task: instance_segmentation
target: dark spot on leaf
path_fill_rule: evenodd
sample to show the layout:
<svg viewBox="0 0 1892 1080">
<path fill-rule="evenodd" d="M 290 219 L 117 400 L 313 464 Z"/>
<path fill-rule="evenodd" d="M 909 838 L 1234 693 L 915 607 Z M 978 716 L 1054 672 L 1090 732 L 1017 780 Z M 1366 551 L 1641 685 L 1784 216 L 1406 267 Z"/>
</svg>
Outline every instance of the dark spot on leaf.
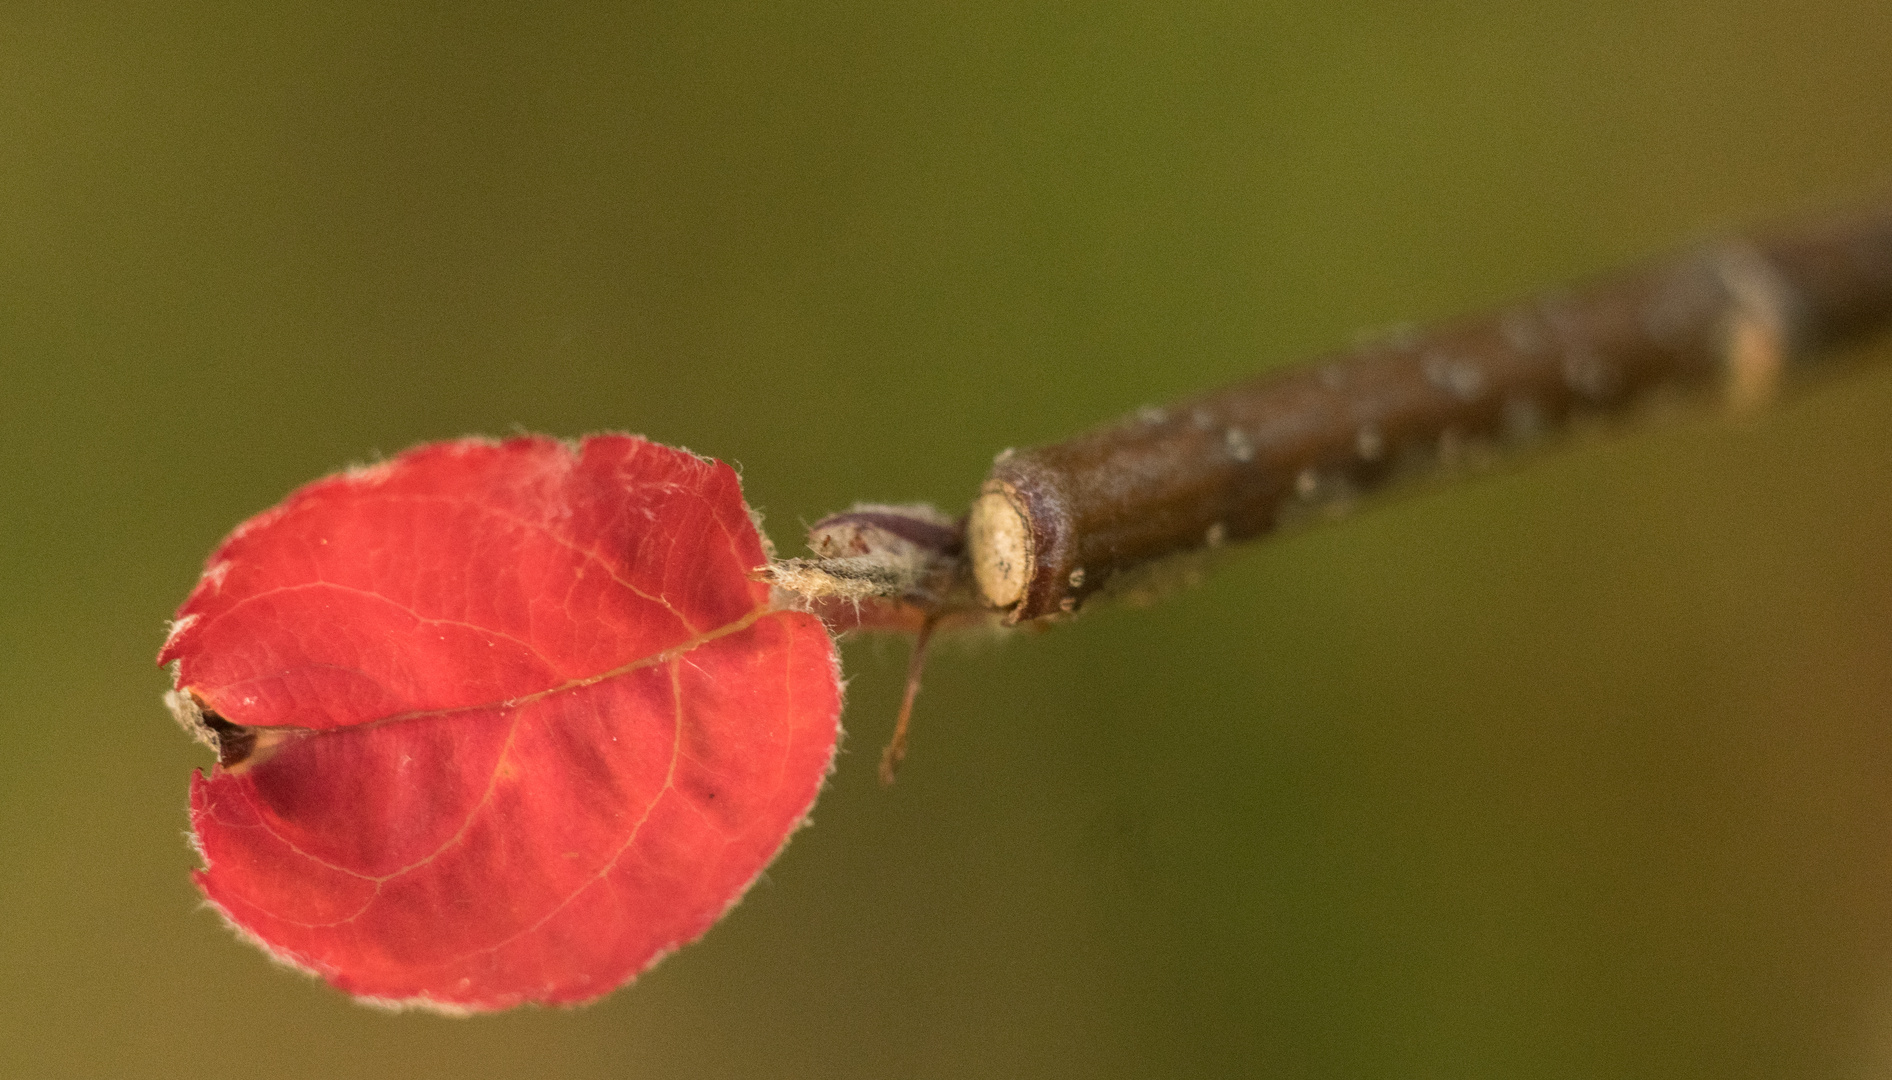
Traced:
<svg viewBox="0 0 1892 1080">
<path fill-rule="evenodd" d="M 216 736 L 219 766 L 228 769 L 248 759 L 255 750 L 257 741 L 256 732 L 251 728 L 233 724 L 215 713 L 206 711 L 202 715 L 203 722 Z"/>
</svg>

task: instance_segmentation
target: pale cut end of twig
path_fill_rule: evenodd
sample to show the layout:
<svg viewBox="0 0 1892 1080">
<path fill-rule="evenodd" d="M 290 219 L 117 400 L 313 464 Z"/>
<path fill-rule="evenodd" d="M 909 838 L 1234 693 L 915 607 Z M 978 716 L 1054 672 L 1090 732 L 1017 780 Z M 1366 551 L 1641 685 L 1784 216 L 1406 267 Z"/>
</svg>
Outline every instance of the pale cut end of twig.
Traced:
<svg viewBox="0 0 1892 1080">
<path fill-rule="evenodd" d="M 1737 243 L 1725 246 L 1715 257 L 1715 271 L 1735 303 L 1724 320 L 1722 348 L 1725 371 L 1725 400 L 1729 413 L 1738 418 L 1750 418 L 1772 404 L 1778 395 L 1794 344 L 1793 293 L 1765 257 L 1751 246 Z"/>
<path fill-rule="evenodd" d="M 986 603 L 996 608 L 1010 608 L 1024 596 L 1031 572 L 1033 555 L 1029 527 L 1025 514 L 1010 495 L 1003 491 L 987 491 L 972 504 L 967 527 L 967 542 L 975 580 Z"/>
</svg>

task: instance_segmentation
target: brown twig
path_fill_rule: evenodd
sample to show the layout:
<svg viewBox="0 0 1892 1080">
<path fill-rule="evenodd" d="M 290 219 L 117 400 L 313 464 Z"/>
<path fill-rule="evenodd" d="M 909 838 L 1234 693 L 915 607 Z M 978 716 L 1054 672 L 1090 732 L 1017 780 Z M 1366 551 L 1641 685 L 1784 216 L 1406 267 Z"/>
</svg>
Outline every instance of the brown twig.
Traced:
<svg viewBox="0 0 1892 1080">
<path fill-rule="evenodd" d="M 1427 331 L 1398 334 L 1296 368 L 1269 374 L 1167 407 L 1151 408 L 1057 445 L 1000 454 L 968 519 L 967 557 L 983 601 L 1013 623 L 1068 614 L 1123 572 L 1169 555 L 1264 535 L 1298 520 L 1331 515 L 1402 478 L 1535 445 L 1585 419 L 1631 415 L 1653 399 L 1716 397 L 1739 412 L 1761 406 L 1823 351 L 1892 325 L 1892 205 L 1844 220 L 1749 240 L 1733 239 Z"/>
<path fill-rule="evenodd" d="M 1629 417 L 1664 399 L 1717 399 L 1737 414 L 1764 406 L 1825 352 L 1892 326 L 1892 204 L 1845 219 L 1750 239 L 1734 238 L 1426 331 L 1407 331 L 1165 407 L 1147 407 L 1118 422 L 1055 445 L 1000 454 L 967 518 L 955 520 L 926 505 L 861 505 L 818 522 L 809 533 L 813 559 L 784 559 L 756 570 L 781 591 L 782 603 L 815 611 L 838 630 L 873 629 L 916 633 L 895 733 L 881 757 L 880 778 L 889 784 L 902 757 L 928 644 L 935 631 L 981 624 L 1047 621 L 1069 614 L 1127 572 L 1166 557 L 1262 536 L 1295 522 L 1334 516 L 1400 480 L 1537 446 L 1583 422 Z"/>
</svg>

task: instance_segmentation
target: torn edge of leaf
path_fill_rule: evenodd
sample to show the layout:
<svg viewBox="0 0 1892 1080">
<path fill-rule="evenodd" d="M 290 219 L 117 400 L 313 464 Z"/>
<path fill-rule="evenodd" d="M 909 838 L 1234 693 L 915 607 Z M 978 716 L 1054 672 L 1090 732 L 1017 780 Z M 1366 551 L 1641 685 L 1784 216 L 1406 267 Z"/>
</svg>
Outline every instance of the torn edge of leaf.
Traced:
<svg viewBox="0 0 1892 1080">
<path fill-rule="evenodd" d="M 169 665 L 173 679 L 174 688 L 163 693 L 163 700 L 174 719 L 193 739 L 213 752 L 220 754 L 221 750 L 216 733 L 205 720 L 203 708 L 193 695 L 176 685 L 180 677 L 181 661 L 174 661 Z M 181 630 L 183 626 L 179 624 L 177 629 Z"/>
<path fill-rule="evenodd" d="M 163 700 L 175 719 L 194 740 L 208 748 L 216 755 L 219 768 L 225 773 L 240 774 L 268 759 L 283 745 L 308 733 L 307 729 L 282 726 L 257 727 L 236 724 L 206 709 L 194 692 L 180 686 L 163 694 Z M 178 661 L 171 665 L 174 685 L 179 679 Z"/>
</svg>

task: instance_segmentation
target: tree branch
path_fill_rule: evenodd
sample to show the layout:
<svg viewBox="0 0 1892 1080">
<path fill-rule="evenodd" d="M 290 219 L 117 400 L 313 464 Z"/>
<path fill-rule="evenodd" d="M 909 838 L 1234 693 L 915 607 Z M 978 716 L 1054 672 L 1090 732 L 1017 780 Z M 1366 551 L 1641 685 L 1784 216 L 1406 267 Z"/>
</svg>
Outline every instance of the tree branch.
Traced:
<svg viewBox="0 0 1892 1080">
<path fill-rule="evenodd" d="M 1610 421 L 1677 398 L 1718 400 L 1737 413 L 1763 406 L 1831 350 L 1892 325 L 1892 211 L 1892 204 L 1842 220 L 1745 239 L 1731 239 L 1422 332 L 1405 332 L 1165 407 L 1152 407 L 1063 443 L 999 454 L 966 523 L 967 556 L 981 601 L 1011 623 L 1068 615 L 1125 571 L 1171 555 L 1262 536 L 1290 524 L 1344 513 L 1358 498 L 1441 468 L 1482 464 L 1539 444 L 1585 420 Z"/>
</svg>

